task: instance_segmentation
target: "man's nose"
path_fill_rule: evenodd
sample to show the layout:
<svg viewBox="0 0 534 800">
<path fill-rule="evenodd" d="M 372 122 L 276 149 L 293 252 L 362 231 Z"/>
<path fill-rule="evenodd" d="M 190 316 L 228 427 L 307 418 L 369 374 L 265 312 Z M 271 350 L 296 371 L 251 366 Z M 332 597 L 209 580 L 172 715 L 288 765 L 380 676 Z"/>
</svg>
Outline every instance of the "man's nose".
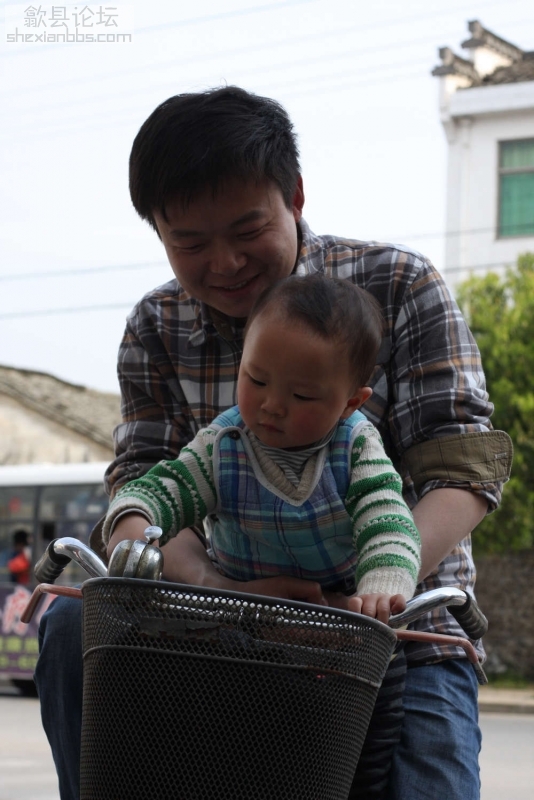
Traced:
<svg viewBox="0 0 534 800">
<path fill-rule="evenodd" d="M 236 246 L 227 242 L 221 241 L 214 243 L 211 258 L 210 269 L 212 273 L 227 275 L 234 275 L 246 265 L 246 255 L 239 250 Z"/>
</svg>

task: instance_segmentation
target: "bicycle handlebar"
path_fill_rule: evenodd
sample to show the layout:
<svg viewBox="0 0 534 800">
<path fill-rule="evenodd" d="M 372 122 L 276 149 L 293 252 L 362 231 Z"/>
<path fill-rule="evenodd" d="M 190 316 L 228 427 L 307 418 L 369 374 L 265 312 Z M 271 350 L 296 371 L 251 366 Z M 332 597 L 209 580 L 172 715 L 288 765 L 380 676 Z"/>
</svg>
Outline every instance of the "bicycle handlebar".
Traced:
<svg viewBox="0 0 534 800">
<path fill-rule="evenodd" d="M 53 583 L 71 560 L 77 562 L 92 577 L 122 576 L 150 578 L 147 569 L 154 572 L 154 579 L 161 575 L 161 562 L 155 563 L 154 556 L 160 557 L 162 552 L 139 540 L 135 542 L 124 541 L 119 544 L 110 561 L 109 571 L 104 563 L 92 550 L 77 539 L 67 537 L 51 541 L 35 568 L 35 576 L 40 583 Z M 405 611 L 389 618 L 389 626 L 394 629 L 400 628 L 415 620 L 427 612 L 445 605 L 471 640 L 478 640 L 488 631 L 488 621 L 472 597 L 462 590 L 452 587 L 442 587 L 417 596 L 407 602 Z M 149 542 L 158 536 L 148 527 L 146 534 Z"/>
<path fill-rule="evenodd" d="M 35 566 L 34 574 L 39 583 L 54 583 L 71 560 L 77 562 L 92 577 L 106 577 L 108 573 L 106 565 L 91 549 L 75 538 L 69 537 L 52 540 Z"/>
<path fill-rule="evenodd" d="M 391 616 L 388 623 L 391 628 L 398 629 L 417 619 L 425 613 L 439 607 L 446 606 L 470 639 L 475 640 L 479 639 L 488 631 L 488 621 L 473 598 L 464 591 L 453 587 L 442 587 L 416 596 L 407 602 L 405 611 L 399 614 Z"/>
</svg>

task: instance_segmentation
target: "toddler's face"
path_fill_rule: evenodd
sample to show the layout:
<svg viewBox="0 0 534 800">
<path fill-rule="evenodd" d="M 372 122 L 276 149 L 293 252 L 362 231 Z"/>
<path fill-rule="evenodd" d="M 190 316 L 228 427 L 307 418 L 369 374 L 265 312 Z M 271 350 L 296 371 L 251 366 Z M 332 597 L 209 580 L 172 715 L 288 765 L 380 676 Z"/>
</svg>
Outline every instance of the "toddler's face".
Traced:
<svg viewBox="0 0 534 800">
<path fill-rule="evenodd" d="M 266 445 L 281 448 L 305 447 L 324 437 L 340 419 L 350 416 L 372 393 L 368 386 L 354 390 L 354 381 L 350 374 L 345 356 L 339 352 L 339 345 L 319 337 L 303 325 L 266 311 L 255 319 L 247 332 L 238 380 L 238 403 L 242 417 L 249 428 Z"/>
</svg>

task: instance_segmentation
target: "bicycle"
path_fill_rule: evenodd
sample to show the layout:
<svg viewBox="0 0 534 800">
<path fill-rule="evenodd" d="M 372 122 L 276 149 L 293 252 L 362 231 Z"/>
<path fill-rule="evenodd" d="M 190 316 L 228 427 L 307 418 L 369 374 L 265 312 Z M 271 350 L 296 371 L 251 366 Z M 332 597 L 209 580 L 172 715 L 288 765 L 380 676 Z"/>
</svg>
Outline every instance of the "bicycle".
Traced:
<svg viewBox="0 0 534 800">
<path fill-rule="evenodd" d="M 159 532 L 149 527 L 146 542 L 121 542 L 113 553 L 108 567 L 89 549 L 73 538 L 52 541 L 36 568 L 37 579 L 46 581 L 37 586 L 24 618 L 28 620 L 43 592 L 83 598 L 84 690 L 81 785 L 81 800 L 141 800 L 234 798 L 340 800 L 347 798 L 377 694 L 397 639 L 447 641 L 463 647 L 481 683 L 487 682 L 473 645 L 467 639 L 399 630 L 428 610 L 446 604 L 472 639 L 481 638 L 488 624 L 474 600 L 457 588 L 438 589 L 410 600 L 405 611 L 391 618 L 388 625 L 352 612 L 295 601 L 161 582 L 162 552 L 151 545 Z M 78 589 L 53 586 L 53 582 L 71 558 L 81 564 L 92 577 Z"/>
</svg>

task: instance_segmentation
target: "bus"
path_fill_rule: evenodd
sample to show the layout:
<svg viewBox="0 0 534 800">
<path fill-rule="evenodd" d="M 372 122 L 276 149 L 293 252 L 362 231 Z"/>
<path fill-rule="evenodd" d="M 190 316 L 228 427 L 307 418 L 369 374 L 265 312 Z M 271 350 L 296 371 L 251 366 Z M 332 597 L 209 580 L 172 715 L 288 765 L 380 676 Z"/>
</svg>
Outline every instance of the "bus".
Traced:
<svg viewBox="0 0 534 800">
<path fill-rule="evenodd" d="M 20 616 L 36 583 L 33 573 L 33 567 L 52 539 L 67 536 L 77 538 L 87 545 L 92 528 L 107 511 L 108 497 L 104 489 L 103 480 L 108 463 L 90 462 L 74 464 L 36 464 L 9 466 L 0 466 L 0 679 L 9 679 L 24 694 L 35 694 L 33 676 L 38 654 L 37 630 L 40 618 L 54 597 L 46 594 L 31 623 L 27 625 L 20 621 Z M 71 562 L 56 582 L 62 585 L 74 585 L 82 582 L 89 576 L 76 564 Z"/>
</svg>

